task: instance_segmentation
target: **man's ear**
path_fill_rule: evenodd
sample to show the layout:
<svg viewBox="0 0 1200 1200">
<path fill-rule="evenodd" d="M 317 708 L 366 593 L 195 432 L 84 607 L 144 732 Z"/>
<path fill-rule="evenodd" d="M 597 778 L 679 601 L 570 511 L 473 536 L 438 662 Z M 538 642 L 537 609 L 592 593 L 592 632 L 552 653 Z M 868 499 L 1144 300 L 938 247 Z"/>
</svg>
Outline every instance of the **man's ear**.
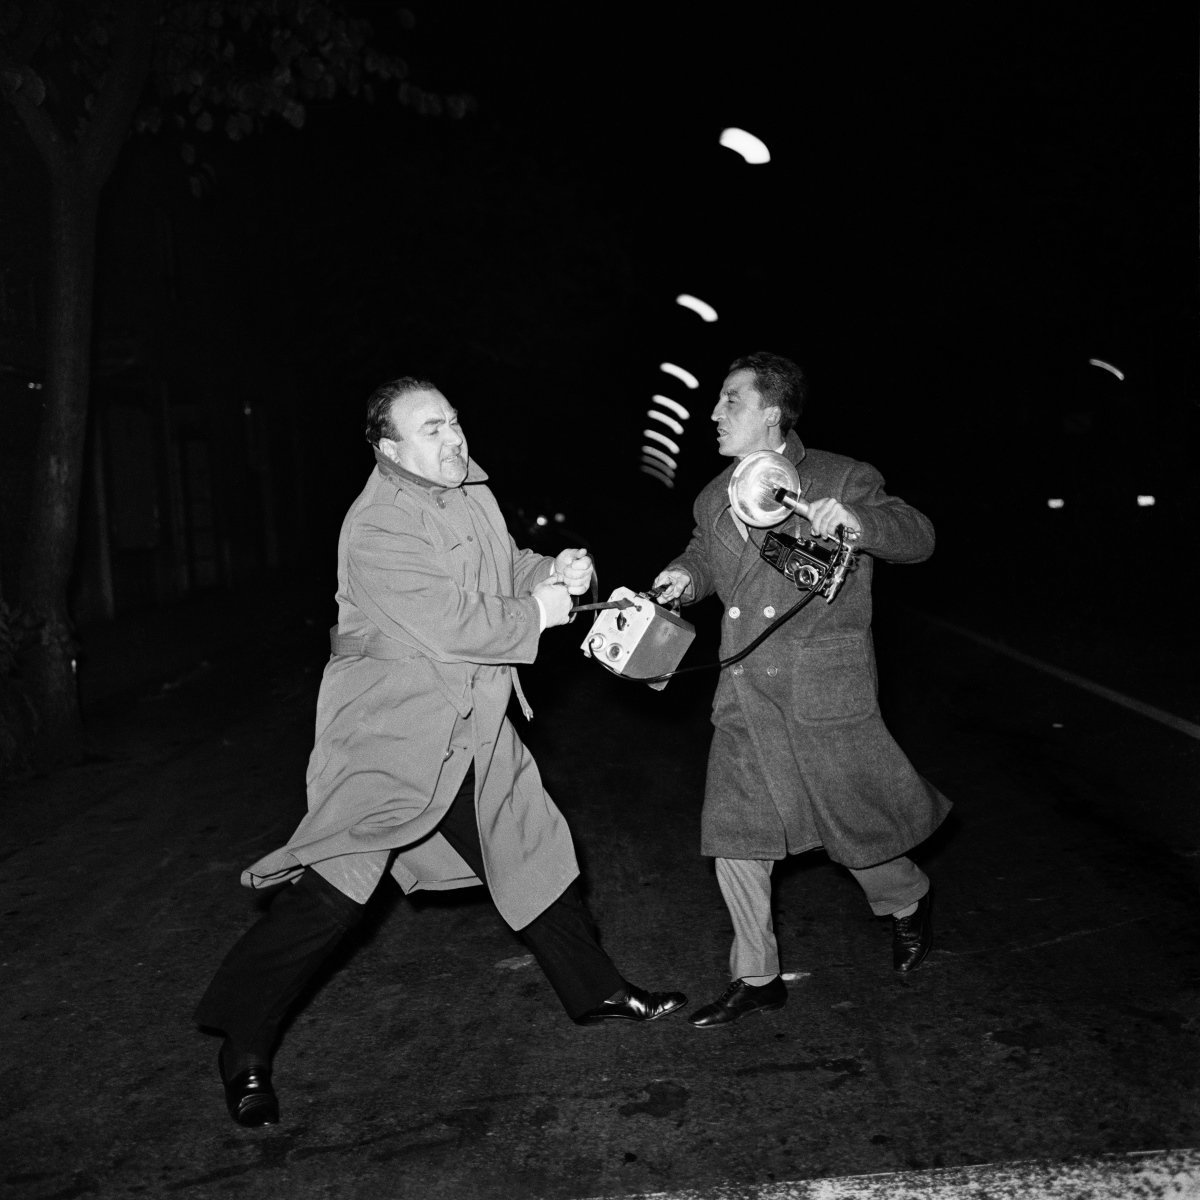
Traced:
<svg viewBox="0 0 1200 1200">
<path fill-rule="evenodd" d="M 774 427 L 780 424 L 782 417 L 782 411 L 780 406 L 776 405 L 772 405 L 764 408 L 764 420 L 766 425 L 770 427 Z"/>
<path fill-rule="evenodd" d="M 398 462 L 398 451 L 396 442 L 392 439 L 386 438 L 380 438 L 377 445 L 382 454 L 392 462 Z"/>
</svg>

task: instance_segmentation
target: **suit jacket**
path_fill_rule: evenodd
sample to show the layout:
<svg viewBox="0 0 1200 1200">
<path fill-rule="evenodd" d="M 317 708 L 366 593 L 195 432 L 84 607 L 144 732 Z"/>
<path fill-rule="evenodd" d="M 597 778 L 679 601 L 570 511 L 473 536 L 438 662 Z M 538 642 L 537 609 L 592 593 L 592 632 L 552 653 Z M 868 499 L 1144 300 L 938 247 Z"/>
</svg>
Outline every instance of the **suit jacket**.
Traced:
<svg viewBox="0 0 1200 1200">
<path fill-rule="evenodd" d="M 776 859 L 823 845 L 833 860 L 859 869 L 898 857 L 933 832 L 949 810 L 949 801 L 917 773 L 884 725 L 877 702 L 877 677 L 871 630 L 871 583 L 874 558 L 915 564 L 931 555 L 934 544 L 932 523 L 920 512 L 884 491 L 882 476 L 871 465 L 821 450 L 807 450 L 792 431 L 783 452 L 799 469 L 801 494 L 810 501 L 831 495 L 853 512 L 863 525 L 856 565 L 832 603 L 817 597 L 741 662 L 721 672 L 713 704 L 714 737 L 710 750 L 702 822 L 701 853 L 720 857 Z M 715 592 L 723 603 L 721 658 L 738 653 L 803 594 L 758 554 L 763 531 L 751 529 L 747 541 L 736 526 L 728 502 L 728 484 L 736 462 L 704 488 L 694 504 L 695 529 L 687 550 L 671 564 L 689 571 L 697 601 Z M 800 538 L 810 536 L 808 520 L 794 515 L 778 528 Z"/>
<path fill-rule="evenodd" d="M 545 791 L 537 767 L 505 713 L 516 679 L 516 664 L 533 662 L 539 640 L 539 611 L 530 589 L 551 573 L 553 559 L 516 548 L 482 471 L 473 462 L 463 486 L 448 488 L 414 477 L 376 452 L 377 465 L 343 521 L 338 548 L 338 625 L 318 696 L 315 741 L 307 772 L 308 812 L 287 844 L 253 864 L 243 875 L 243 884 L 259 888 L 290 878 L 307 864 L 354 852 L 398 849 L 391 872 L 405 890 L 461 887 L 481 882 L 436 830 L 473 761 L 475 800 L 487 883 L 502 917 L 520 929 L 554 901 L 579 872 L 567 823 Z"/>
</svg>

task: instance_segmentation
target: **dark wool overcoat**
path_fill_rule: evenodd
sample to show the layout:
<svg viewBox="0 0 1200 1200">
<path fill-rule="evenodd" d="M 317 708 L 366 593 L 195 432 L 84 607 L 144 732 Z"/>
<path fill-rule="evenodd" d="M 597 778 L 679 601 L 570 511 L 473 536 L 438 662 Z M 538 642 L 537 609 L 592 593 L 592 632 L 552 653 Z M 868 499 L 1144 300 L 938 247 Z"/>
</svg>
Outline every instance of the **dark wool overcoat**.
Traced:
<svg viewBox="0 0 1200 1200">
<path fill-rule="evenodd" d="M 481 882 L 436 829 L 474 762 L 475 803 L 487 883 L 499 912 L 513 928 L 522 928 L 555 900 L 579 873 L 569 828 L 543 787 L 538 768 L 505 714 L 514 686 L 528 717 L 515 666 L 534 661 L 539 641 L 539 609 L 530 589 L 550 574 L 554 559 L 516 548 L 482 471 L 472 463 L 464 485 L 444 488 L 413 475 L 376 453 L 377 465 L 344 519 L 338 546 L 338 625 L 318 696 L 315 741 L 307 773 L 308 812 L 287 844 L 250 866 L 241 879 L 247 887 L 265 887 L 293 877 L 307 864 L 360 851 L 398 850 L 391 871 L 404 890 L 463 887 Z"/>
<path fill-rule="evenodd" d="M 870 867 L 901 855 L 934 832 L 950 808 L 949 801 L 917 773 L 884 725 L 877 702 L 877 677 L 871 632 L 873 559 L 913 564 L 929 557 L 935 545 L 932 523 L 916 509 L 884 491 L 882 476 L 869 464 L 819 450 L 807 450 L 792 431 L 783 452 L 799 469 L 801 495 L 810 500 L 833 496 L 862 522 L 856 566 L 831 604 L 817 596 L 742 661 L 720 672 L 712 712 L 713 730 L 702 818 L 701 853 L 726 858 L 775 859 L 823 846 L 833 860 L 852 868 Z M 764 530 L 750 528 L 744 539 L 729 508 L 728 487 L 736 462 L 703 489 L 694 506 L 695 530 L 686 552 L 671 564 L 691 574 L 696 601 L 716 592 L 723 603 L 721 658 L 737 654 L 804 595 L 758 553 Z M 808 520 L 795 515 L 777 529 L 800 538 L 811 535 Z"/>
</svg>

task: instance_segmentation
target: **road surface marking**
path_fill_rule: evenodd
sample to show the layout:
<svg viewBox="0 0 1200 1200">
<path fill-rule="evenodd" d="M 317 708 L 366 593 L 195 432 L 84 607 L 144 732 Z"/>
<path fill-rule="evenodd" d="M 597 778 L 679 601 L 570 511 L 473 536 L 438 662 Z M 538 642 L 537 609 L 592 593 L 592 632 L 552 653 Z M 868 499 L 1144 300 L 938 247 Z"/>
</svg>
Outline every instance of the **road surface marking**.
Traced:
<svg viewBox="0 0 1200 1200">
<path fill-rule="evenodd" d="M 1068 671 L 1016 650 L 1005 644 L 918 609 L 920 617 L 1000 654 L 1145 716 L 1196 740 L 1200 740 L 1200 726 L 1194 723 Z"/>
<path fill-rule="evenodd" d="M 1131 1200 L 1198 1200 L 1200 1196 L 1200 1149 L 1150 1151 L 1055 1161 L 1027 1160 L 951 1168 L 749 1185 L 718 1184 L 706 1189 L 634 1194 L 622 1193 L 624 1200 L 1080 1200 Z M 591 1200 L 615 1200 L 615 1197 L 595 1197 Z"/>
</svg>

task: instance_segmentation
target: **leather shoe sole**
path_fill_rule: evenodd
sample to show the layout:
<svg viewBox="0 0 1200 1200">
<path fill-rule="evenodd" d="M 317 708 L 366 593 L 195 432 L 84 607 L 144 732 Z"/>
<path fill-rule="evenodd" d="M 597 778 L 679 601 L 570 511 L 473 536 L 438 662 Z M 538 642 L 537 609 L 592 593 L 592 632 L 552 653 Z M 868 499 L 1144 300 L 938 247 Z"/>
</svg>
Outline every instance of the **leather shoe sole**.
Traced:
<svg viewBox="0 0 1200 1200">
<path fill-rule="evenodd" d="M 625 1020 L 643 1022 L 655 1020 L 676 1010 L 686 1003 L 686 995 L 676 992 L 649 992 L 627 983 L 624 997 L 618 1000 L 609 1000 L 573 1019 L 577 1025 L 590 1025 L 612 1020 Z"/>
<path fill-rule="evenodd" d="M 783 1007 L 787 999 L 787 990 L 782 978 L 778 977 L 768 984 L 759 986 L 747 984 L 741 979 L 733 981 L 717 1000 L 697 1010 L 687 1018 L 693 1026 L 703 1029 L 728 1025 L 751 1013 L 775 1011 Z"/>
<path fill-rule="evenodd" d="M 253 1064 L 226 1080 L 221 1069 L 227 1108 L 234 1121 L 243 1126 L 252 1127 L 278 1123 L 279 1119 L 278 1099 L 271 1083 L 271 1067 L 264 1064 Z"/>
<path fill-rule="evenodd" d="M 932 889 L 918 901 L 916 911 L 908 917 L 901 918 L 893 917 L 893 964 L 895 972 L 908 973 L 917 969 L 927 956 L 932 946 Z"/>
</svg>

